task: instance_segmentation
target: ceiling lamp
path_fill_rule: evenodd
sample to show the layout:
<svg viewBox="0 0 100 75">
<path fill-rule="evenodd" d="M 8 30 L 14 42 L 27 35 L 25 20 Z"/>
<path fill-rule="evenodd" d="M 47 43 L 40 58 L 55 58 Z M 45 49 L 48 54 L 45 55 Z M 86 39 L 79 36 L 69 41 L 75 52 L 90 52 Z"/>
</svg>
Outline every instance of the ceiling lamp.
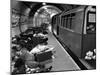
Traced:
<svg viewBox="0 0 100 75">
<path fill-rule="evenodd" d="M 44 3 L 43 1 L 42 5 L 46 5 L 45 1 Z"/>
</svg>

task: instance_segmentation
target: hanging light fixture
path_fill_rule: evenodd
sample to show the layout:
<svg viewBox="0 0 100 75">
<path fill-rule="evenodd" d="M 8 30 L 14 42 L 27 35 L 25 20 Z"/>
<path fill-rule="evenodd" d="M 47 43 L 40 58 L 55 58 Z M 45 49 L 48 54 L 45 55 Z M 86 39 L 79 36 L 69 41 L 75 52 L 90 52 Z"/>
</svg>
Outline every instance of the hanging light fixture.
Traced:
<svg viewBox="0 0 100 75">
<path fill-rule="evenodd" d="M 44 3 L 43 1 L 42 5 L 46 5 L 45 1 Z"/>
</svg>

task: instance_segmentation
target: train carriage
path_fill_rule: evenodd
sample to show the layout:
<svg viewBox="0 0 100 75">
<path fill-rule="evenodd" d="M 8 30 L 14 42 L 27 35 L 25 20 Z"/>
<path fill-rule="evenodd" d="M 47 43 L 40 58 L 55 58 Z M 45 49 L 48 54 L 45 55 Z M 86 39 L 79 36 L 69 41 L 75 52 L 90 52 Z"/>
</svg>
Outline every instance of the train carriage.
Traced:
<svg viewBox="0 0 100 75">
<path fill-rule="evenodd" d="M 96 49 L 96 7 L 94 6 L 79 6 L 79 7 L 72 9 L 68 11 L 65 11 L 59 14 L 54 16 L 52 20 L 53 32 L 61 41 L 65 43 L 70 50 L 77 56 L 81 58 L 84 58 L 86 54 L 86 52 L 91 51 L 95 49 Z"/>
</svg>

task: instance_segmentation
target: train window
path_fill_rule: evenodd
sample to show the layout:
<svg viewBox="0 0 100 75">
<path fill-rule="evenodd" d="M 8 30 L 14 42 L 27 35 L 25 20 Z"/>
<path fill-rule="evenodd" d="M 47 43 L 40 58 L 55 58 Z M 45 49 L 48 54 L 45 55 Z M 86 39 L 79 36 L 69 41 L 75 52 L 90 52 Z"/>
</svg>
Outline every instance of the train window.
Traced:
<svg viewBox="0 0 100 75">
<path fill-rule="evenodd" d="M 66 27 L 67 28 L 71 29 L 70 28 L 70 14 L 68 14 L 67 17 L 66 22 L 67 20 Z"/>
<path fill-rule="evenodd" d="M 87 33 L 95 33 L 96 31 L 96 13 L 94 12 L 88 12 L 87 21 L 87 29 L 86 27 Z"/>
<path fill-rule="evenodd" d="M 67 15 L 66 15 L 62 17 L 63 21 L 62 20 L 63 24 L 63 27 L 70 28 L 70 14 L 69 14 Z"/>
<path fill-rule="evenodd" d="M 64 17 L 64 15 L 61 20 L 61 24 L 63 28 L 64 26 L 65 21 Z"/>
<path fill-rule="evenodd" d="M 64 27 L 66 27 L 67 21 L 66 19 L 68 18 L 64 16 L 63 28 Z"/>
<path fill-rule="evenodd" d="M 71 21 L 70 26 L 72 30 L 74 26 L 75 17 L 75 13 L 71 13 L 71 19 L 70 23 Z"/>
<path fill-rule="evenodd" d="M 67 23 L 68 19 L 69 18 L 65 17 L 65 28 L 67 28 Z"/>
<path fill-rule="evenodd" d="M 96 22 L 95 18 L 95 14 L 91 13 L 89 13 L 89 22 Z"/>
<path fill-rule="evenodd" d="M 64 19 L 63 22 L 63 27 L 65 27 L 65 17 L 62 19 Z"/>
<path fill-rule="evenodd" d="M 66 16 L 62 16 L 62 22 L 61 20 L 62 26 L 62 27 L 66 27 Z"/>
<path fill-rule="evenodd" d="M 65 20 L 63 16 L 62 20 L 63 20 L 62 25 L 64 28 L 64 24 Z"/>
<path fill-rule="evenodd" d="M 67 28 L 71 29 L 69 28 L 71 28 L 70 22 L 71 24 L 71 19 L 69 18 L 71 18 L 70 14 L 68 15 L 67 16 L 68 20 L 67 18 Z"/>
<path fill-rule="evenodd" d="M 63 16 L 61 19 L 61 26 L 63 26 Z"/>
<path fill-rule="evenodd" d="M 72 25 L 72 21 L 73 21 L 75 17 L 74 18 L 75 14 L 76 13 L 73 13 L 66 15 L 62 17 L 61 25 L 66 28 L 71 29 L 73 28 L 71 27 Z"/>
</svg>

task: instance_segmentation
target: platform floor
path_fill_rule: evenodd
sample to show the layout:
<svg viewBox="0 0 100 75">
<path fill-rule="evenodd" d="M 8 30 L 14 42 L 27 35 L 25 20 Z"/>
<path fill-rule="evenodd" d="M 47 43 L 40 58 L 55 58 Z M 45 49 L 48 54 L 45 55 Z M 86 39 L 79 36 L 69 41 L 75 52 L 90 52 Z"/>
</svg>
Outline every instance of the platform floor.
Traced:
<svg viewBox="0 0 100 75">
<path fill-rule="evenodd" d="M 54 49 L 52 50 L 56 51 L 55 56 L 55 58 L 54 58 L 52 63 L 46 64 L 48 65 L 52 65 L 52 67 L 53 67 L 51 71 L 67 71 L 76 70 L 80 70 L 79 66 L 76 64 L 72 58 L 63 47 L 54 36 L 54 35 L 50 33 L 46 36 L 48 36 L 48 45 L 50 45 L 54 46 Z"/>
</svg>

